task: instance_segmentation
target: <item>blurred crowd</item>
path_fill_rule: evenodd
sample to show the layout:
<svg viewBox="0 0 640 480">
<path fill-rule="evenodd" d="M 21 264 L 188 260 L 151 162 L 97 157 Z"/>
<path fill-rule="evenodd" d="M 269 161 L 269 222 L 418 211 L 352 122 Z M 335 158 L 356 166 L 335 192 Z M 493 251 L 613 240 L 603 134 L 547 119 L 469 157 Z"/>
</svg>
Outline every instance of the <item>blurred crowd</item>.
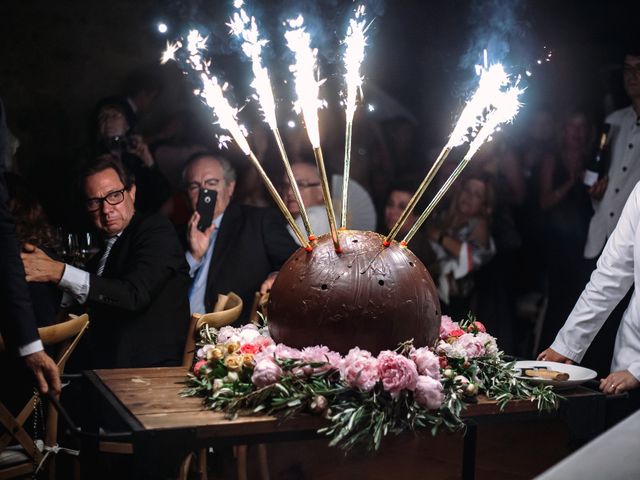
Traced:
<svg viewBox="0 0 640 480">
<path fill-rule="evenodd" d="M 236 146 L 220 149 L 211 128 L 188 110 L 178 109 L 150 129 L 145 119 L 163 93 L 162 80 L 151 72 L 135 72 L 122 90 L 97 101 L 89 123 L 91 134 L 72 162 L 73 168 L 62 178 L 46 178 L 46 168 L 22 172 L 16 159 L 17 140 L 9 141 L 4 161 L 8 168 L 9 204 L 16 222 L 19 241 L 29 246 L 23 256 L 28 279 L 37 278 L 39 292 L 33 293 L 39 325 L 52 324 L 60 306 L 87 305 L 98 319 L 124 310 L 132 318 L 166 316 L 169 302 L 185 322 L 175 335 L 184 335 L 189 313 L 211 311 L 217 293 L 237 292 L 246 303 L 242 321 L 246 321 L 255 291 L 267 292 L 281 265 L 297 247 L 295 235 L 275 206 L 256 169 Z M 600 98 L 590 105 L 564 106 L 529 103 L 515 125 L 506 128 L 485 144 L 408 244 L 411 251 L 426 265 L 436 285 L 444 314 L 459 320 L 471 313 L 484 323 L 507 353 L 528 357 L 552 343 L 581 293 L 635 183 L 640 179 L 640 75 L 637 57 L 626 57 L 623 83 L 632 106 L 606 117 L 598 116 Z M 355 118 L 349 189 L 348 227 L 387 234 L 403 213 L 442 145 L 423 145 L 425 126 L 400 111 L 386 116 L 373 116 L 360 107 Z M 314 231 L 318 236 L 329 231 L 318 170 L 303 126 L 283 126 L 284 145 Z M 250 145 L 302 230 L 300 212 L 277 145 L 266 124 L 257 119 L 248 129 Z M 336 214 L 340 211 L 343 167 L 344 123 L 342 111 L 322 110 L 320 120 L 323 150 Z M 132 350 L 132 340 L 146 329 L 120 325 L 122 349 L 101 352 L 99 366 L 146 366 L 151 358 L 158 364 L 169 364 L 180 355 L 180 342 L 157 339 L 167 355 L 146 354 L 145 361 Z M 454 150 L 400 230 L 397 240 L 403 239 L 465 153 L 463 147 Z M 199 229 L 198 201 L 201 190 L 216 191 L 217 197 L 212 223 Z M 594 163 L 605 122 L 611 126 L 595 183 L 585 185 L 585 172 Z M 78 256 L 68 238 L 87 233 L 100 239 L 92 256 Z M 598 352 L 592 364 L 602 372 L 608 371 L 613 339 L 602 342 L 609 353 Z M 102 330 L 96 322 L 95 334 L 116 341 L 111 327 Z M 173 301 L 158 304 L 164 291 Z M 183 292 L 184 302 L 173 300 L 177 292 Z"/>
</svg>

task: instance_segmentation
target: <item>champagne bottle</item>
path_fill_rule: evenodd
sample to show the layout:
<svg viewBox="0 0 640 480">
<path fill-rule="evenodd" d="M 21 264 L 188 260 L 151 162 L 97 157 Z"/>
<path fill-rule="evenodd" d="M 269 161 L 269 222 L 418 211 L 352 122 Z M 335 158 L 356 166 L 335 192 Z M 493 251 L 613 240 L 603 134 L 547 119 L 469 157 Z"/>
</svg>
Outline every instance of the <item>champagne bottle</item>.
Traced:
<svg viewBox="0 0 640 480">
<path fill-rule="evenodd" d="M 606 154 L 606 148 L 608 144 L 611 125 L 606 123 L 602 127 L 599 143 L 596 153 L 585 172 L 583 182 L 586 186 L 591 187 L 601 178 L 606 174 L 606 169 L 607 167 L 605 158 Z"/>
</svg>

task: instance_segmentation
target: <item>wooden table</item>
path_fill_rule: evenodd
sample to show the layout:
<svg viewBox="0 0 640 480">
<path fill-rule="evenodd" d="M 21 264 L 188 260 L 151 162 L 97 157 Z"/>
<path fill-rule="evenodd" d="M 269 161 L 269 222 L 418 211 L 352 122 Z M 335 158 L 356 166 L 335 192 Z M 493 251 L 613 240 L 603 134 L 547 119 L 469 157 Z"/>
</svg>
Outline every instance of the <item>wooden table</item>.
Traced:
<svg viewBox="0 0 640 480">
<path fill-rule="evenodd" d="M 126 430 L 130 431 L 134 457 L 134 471 L 138 472 L 137 478 L 147 477 L 153 478 L 154 467 L 162 468 L 160 459 L 178 456 L 198 447 L 273 442 L 317 437 L 317 429 L 326 424 L 324 420 L 316 416 L 306 415 L 282 422 L 271 416 L 245 416 L 229 421 L 223 414 L 202 409 L 202 398 L 184 398 L 179 396 L 186 374 L 184 367 L 99 370 L 85 372 L 86 377 L 94 388 L 98 399 L 103 400 L 114 412 Z M 527 401 L 515 401 L 510 403 L 505 410 L 500 411 L 495 402 L 479 395 L 477 404 L 469 405 L 464 414 L 467 430 L 464 441 L 463 460 L 463 478 L 473 478 L 474 473 L 477 425 L 487 421 L 511 419 L 523 416 L 539 415 L 534 403 Z M 557 413 L 578 428 L 587 428 L 586 437 L 593 437 L 604 429 L 604 395 L 583 387 L 563 393 L 569 399 Z"/>
</svg>

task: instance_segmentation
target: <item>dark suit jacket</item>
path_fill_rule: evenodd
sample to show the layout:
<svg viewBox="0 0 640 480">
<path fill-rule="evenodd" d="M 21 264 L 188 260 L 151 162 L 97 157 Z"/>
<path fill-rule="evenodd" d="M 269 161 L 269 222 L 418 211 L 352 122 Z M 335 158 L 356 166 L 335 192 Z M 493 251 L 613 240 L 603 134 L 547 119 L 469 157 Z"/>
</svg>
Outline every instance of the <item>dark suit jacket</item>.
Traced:
<svg viewBox="0 0 640 480">
<path fill-rule="evenodd" d="M 226 294 L 232 291 L 238 294 L 243 300 L 243 310 L 238 323 L 244 323 L 248 320 L 255 293 L 269 274 L 280 269 L 282 265 L 298 247 L 286 229 L 282 216 L 276 210 L 232 204 L 226 208 L 215 243 L 208 274 L 205 301 L 206 311 L 211 311 L 219 293 Z"/>
<path fill-rule="evenodd" d="M 15 349 L 38 339 L 36 320 L 31 303 L 30 296 L 21 259 L 19 255 L 20 249 L 15 232 L 15 225 L 7 205 L 8 193 L 4 178 L 4 171 L 5 167 L 3 155 L 5 150 L 6 136 L 6 127 L 3 107 L 0 100 L 0 331 L 11 349 Z"/>
<path fill-rule="evenodd" d="M 89 293 L 86 306 L 90 316 L 90 343 L 94 353 L 93 366 L 97 368 L 139 367 L 180 364 L 190 317 L 188 298 L 189 279 L 188 268 L 179 240 L 171 223 L 161 215 L 142 216 L 136 213 L 130 223 L 113 246 L 107 259 L 102 277 L 91 273 Z M 90 272 L 94 272 L 102 253 L 98 253 L 87 267 Z"/>
</svg>

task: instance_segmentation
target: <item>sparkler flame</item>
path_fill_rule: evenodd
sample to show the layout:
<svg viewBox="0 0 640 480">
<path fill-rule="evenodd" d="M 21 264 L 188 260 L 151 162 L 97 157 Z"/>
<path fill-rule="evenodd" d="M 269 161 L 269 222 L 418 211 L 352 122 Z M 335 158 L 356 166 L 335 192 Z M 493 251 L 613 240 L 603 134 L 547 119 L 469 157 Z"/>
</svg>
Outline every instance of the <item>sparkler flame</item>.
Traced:
<svg viewBox="0 0 640 480">
<path fill-rule="evenodd" d="M 277 128 L 277 123 L 275 111 L 275 102 L 272 87 L 267 69 L 262 64 L 261 56 L 263 46 L 269 42 L 264 39 L 260 39 L 258 28 L 254 17 L 249 17 L 242 8 L 239 12 L 235 12 L 228 25 L 231 29 L 231 33 L 243 40 L 242 47 L 243 52 L 252 61 L 252 70 L 254 74 L 254 79 L 251 85 L 255 91 L 263 114 L 266 122 L 273 131 Z"/>
<path fill-rule="evenodd" d="M 287 21 L 291 29 L 285 33 L 288 47 L 294 53 L 295 63 L 290 66 L 290 70 L 294 75 L 297 100 L 294 104 L 295 111 L 303 116 L 308 136 L 313 148 L 320 148 L 320 139 L 317 112 L 319 108 L 323 108 L 323 102 L 319 98 L 319 87 L 323 82 L 316 80 L 316 73 L 317 69 L 316 60 L 317 50 L 310 47 L 311 37 L 304 27 L 304 19 L 300 14 L 298 17 Z"/>
<path fill-rule="evenodd" d="M 366 23 L 363 18 L 365 11 L 364 5 L 360 5 L 355 12 L 355 18 L 350 19 L 346 37 L 344 41 L 346 48 L 344 56 L 344 62 L 346 69 L 345 79 L 346 91 L 345 109 L 347 121 L 353 118 L 355 112 L 357 96 L 362 87 L 362 78 L 360 70 L 364 55 L 366 40 L 365 32 L 366 28 Z"/>
<path fill-rule="evenodd" d="M 458 120 L 455 127 L 450 136 L 447 147 L 452 148 L 468 141 L 470 136 L 474 136 L 478 129 L 482 125 L 484 115 L 491 107 L 491 102 L 498 98 L 502 89 L 508 84 L 509 78 L 504 69 L 503 65 L 498 63 L 491 66 L 487 69 L 477 65 L 480 77 L 478 88 L 466 105 Z"/>
<path fill-rule="evenodd" d="M 354 18 L 350 19 L 346 37 L 344 41 L 346 48 L 344 56 L 345 70 L 345 84 L 346 88 L 345 101 L 345 111 L 346 119 L 342 198 L 340 228 L 347 229 L 348 192 L 350 168 L 353 118 L 355 113 L 357 97 L 362 88 L 362 78 L 360 72 L 361 65 L 364 58 L 364 51 L 366 44 L 365 30 L 366 26 L 364 18 L 365 7 L 361 5 L 356 8 Z"/>
<path fill-rule="evenodd" d="M 161 64 L 164 64 L 171 60 L 175 60 L 175 54 L 182 46 L 182 44 L 179 40 L 174 43 L 167 41 L 167 45 L 166 49 L 163 53 L 161 59 Z"/>
</svg>

